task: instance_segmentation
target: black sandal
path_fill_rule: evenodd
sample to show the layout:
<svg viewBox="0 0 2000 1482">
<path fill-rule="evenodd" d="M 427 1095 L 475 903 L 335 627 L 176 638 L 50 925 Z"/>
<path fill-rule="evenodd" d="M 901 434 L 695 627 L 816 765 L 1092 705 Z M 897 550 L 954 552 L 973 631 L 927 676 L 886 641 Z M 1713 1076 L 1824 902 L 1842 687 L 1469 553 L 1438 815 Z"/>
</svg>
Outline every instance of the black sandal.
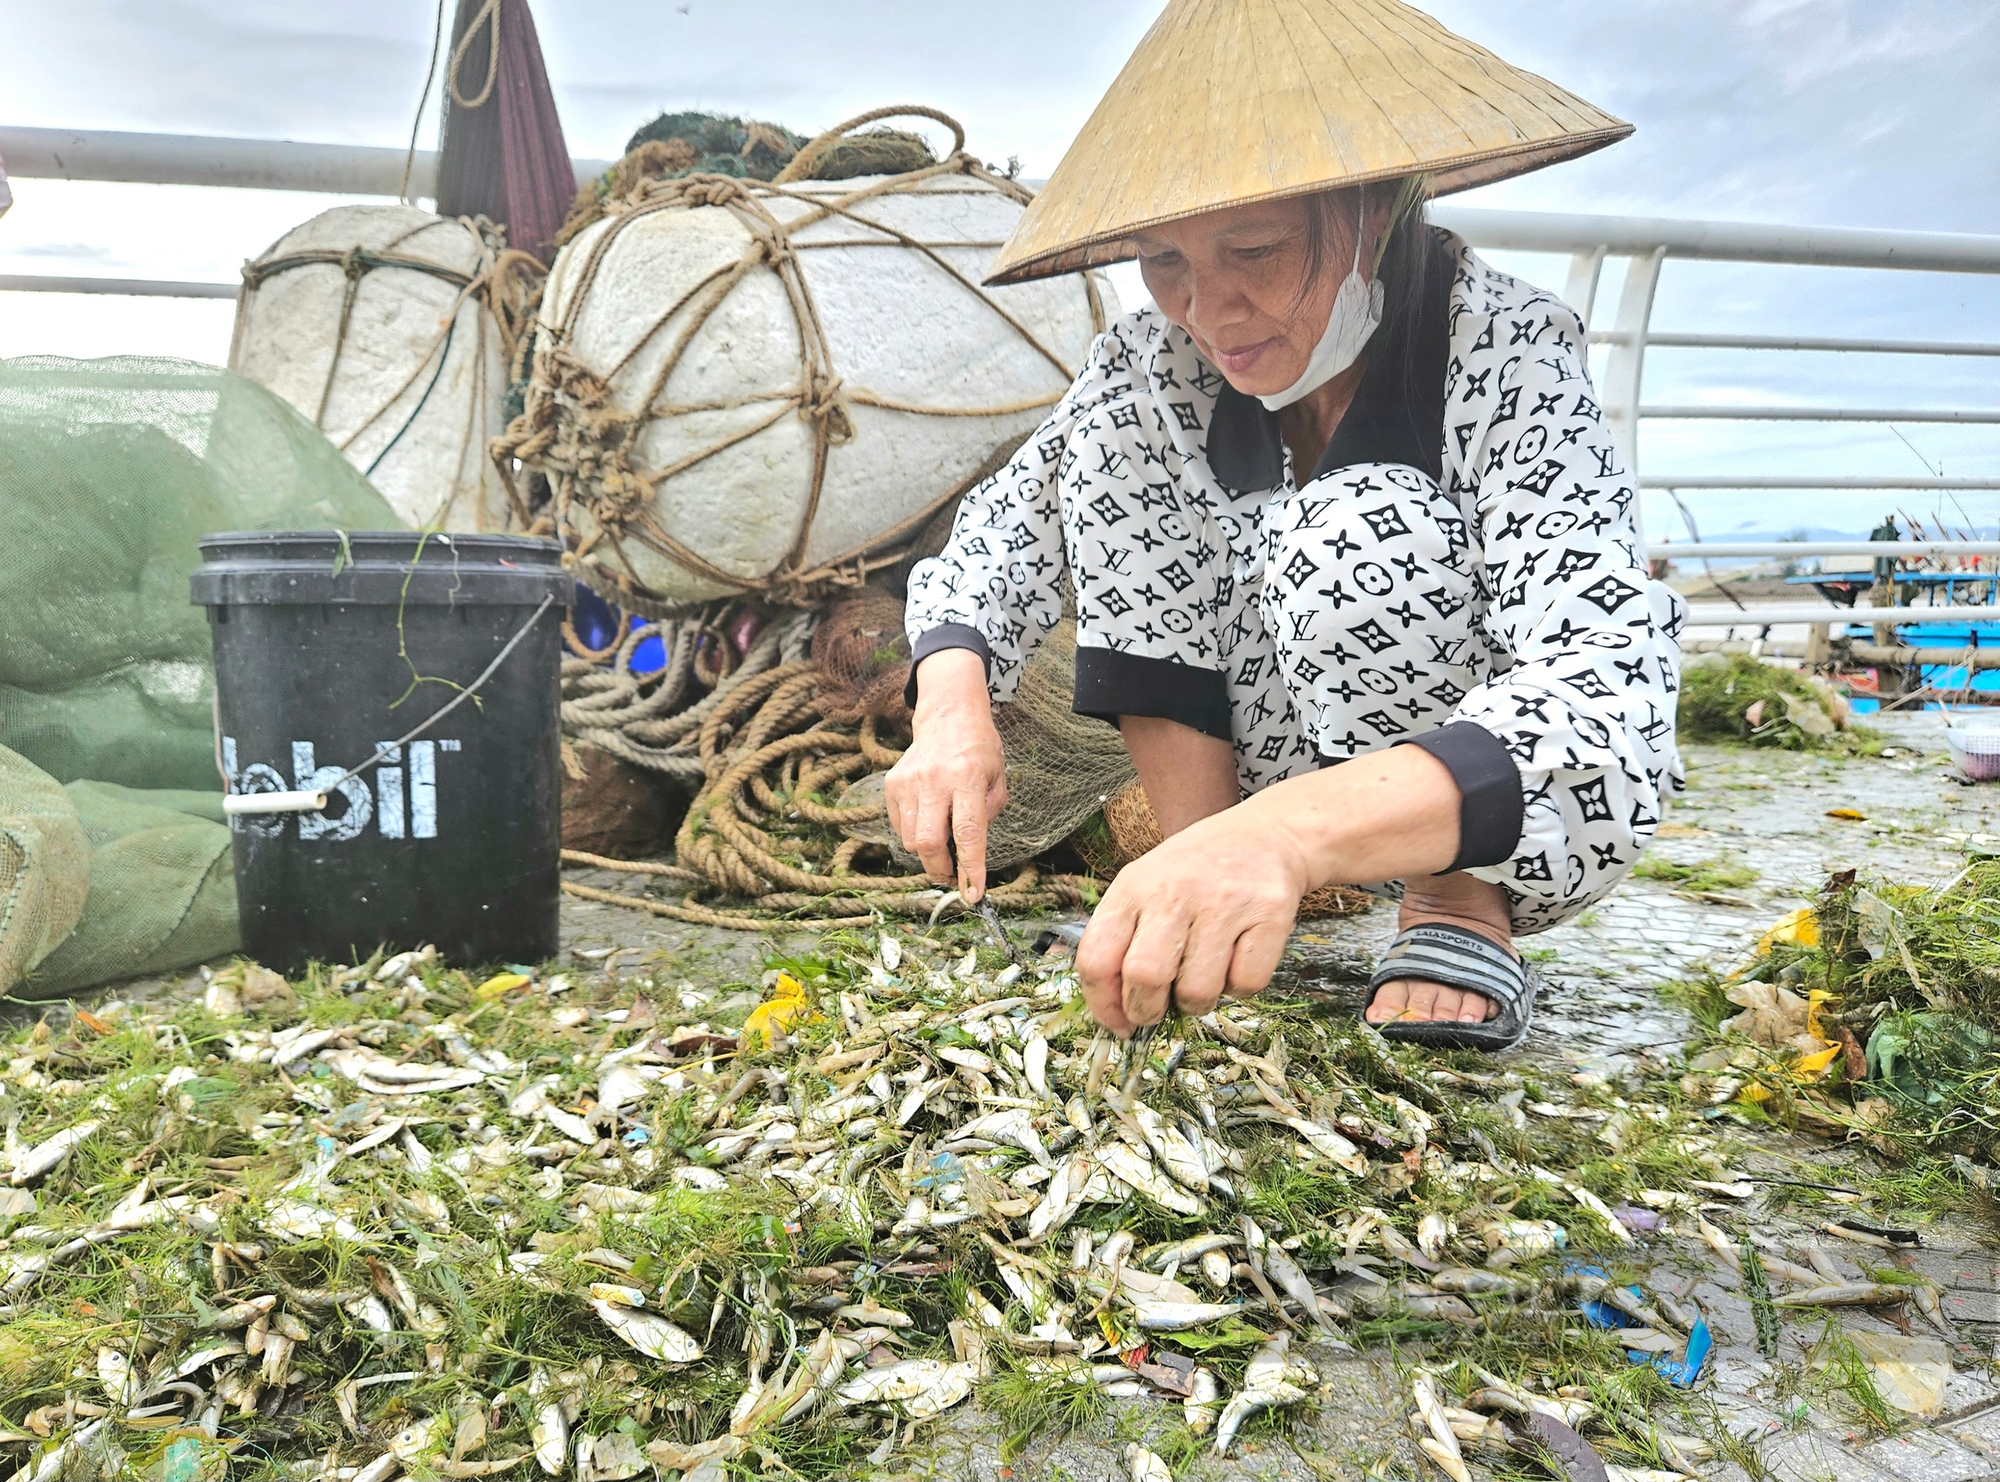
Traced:
<svg viewBox="0 0 2000 1482">
<path fill-rule="evenodd" d="M 1387 1039 L 1438 1049 L 1469 1049 L 1496 1053 L 1517 1047 L 1527 1034 L 1540 981 L 1533 967 L 1469 929 L 1446 924 L 1417 925 L 1398 934 L 1370 980 L 1363 1015 L 1383 983 L 1404 979 L 1417 979 L 1477 993 L 1495 1003 L 1496 1015 L 1482 1022 L 1432 1021 L 1392 1021 L 1373 1026 Z"/>
</svg>

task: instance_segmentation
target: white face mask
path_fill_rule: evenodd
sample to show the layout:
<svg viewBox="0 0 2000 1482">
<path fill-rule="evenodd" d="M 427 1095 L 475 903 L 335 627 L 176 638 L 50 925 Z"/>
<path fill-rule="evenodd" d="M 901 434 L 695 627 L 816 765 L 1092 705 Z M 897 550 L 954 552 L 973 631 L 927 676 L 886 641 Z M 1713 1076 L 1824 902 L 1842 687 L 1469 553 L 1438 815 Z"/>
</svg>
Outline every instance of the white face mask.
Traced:
<svg viewBox="0 0 2000 1482">
<path fill-rule="evenodd" d="M 1353 365 L 1381 322 L 1385 295 L 1380 279 L 1367 280 L 1359 271 L 1365 207 L 1358 207 L 1355 256 L 1351 271 L 1338 290 L 1326 328 L 1300 377 L 1283 392 L 1258 398 L 1267 409 L 1275 412 L 1304 398 Z"/>
</svg>

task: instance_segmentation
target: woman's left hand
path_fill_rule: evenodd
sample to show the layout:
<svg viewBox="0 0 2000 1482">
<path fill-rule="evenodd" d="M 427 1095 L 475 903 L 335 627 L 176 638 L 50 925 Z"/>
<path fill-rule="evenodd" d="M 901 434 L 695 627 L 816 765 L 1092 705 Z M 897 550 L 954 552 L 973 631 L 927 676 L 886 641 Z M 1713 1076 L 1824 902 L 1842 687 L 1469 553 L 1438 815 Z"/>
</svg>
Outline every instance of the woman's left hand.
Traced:
<svg viewBox="0 0 2000 1482">
<path fill-rule="evenodd" d="M 1265 987 L 1281 959 L 1301 898 L 1316 885 L 1424 877 L 1448 869 L 1458 853 L 1460 793 L 1446 765 L 1420 747 L 1400 745 L 1278 783 L 1239 804 L 1194 823 L 1118 872 L 1082 940 L 1076 957 L 1087 1004 L 1099 1022 L 1121 1036 L 1161 1019 L 1171 1005 L 1195 1017 L 1211 1012 L 1222 996 L 1248 996 Z"/>
<path fill-rule="evenodd" d="M 1163 1017 L 1170 1005 L 1196 1017 L 1212 1011 L 1222 996 L 1243 997 L 1264 988 L 1278 966 L 1302 897 L 1310 887 L 1304 851 L 1274 824 L 1270 809 L 1241 804 L 1193 823 L 1120 871 L 1093 916 L 1076 954 L 1086 1002 L 1098 1021 L 1122 1037 Z"/>
</svg>

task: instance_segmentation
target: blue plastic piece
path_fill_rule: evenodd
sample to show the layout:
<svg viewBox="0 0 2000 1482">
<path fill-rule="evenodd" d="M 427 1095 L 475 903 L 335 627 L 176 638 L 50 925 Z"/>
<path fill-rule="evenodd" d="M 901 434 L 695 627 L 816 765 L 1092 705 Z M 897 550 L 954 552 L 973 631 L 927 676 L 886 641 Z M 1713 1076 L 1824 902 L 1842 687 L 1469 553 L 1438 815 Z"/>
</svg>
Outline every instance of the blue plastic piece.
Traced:
<svg viewBox="0 0 2000 1482">
<path fill-rule="evenodd" d="M 664 670 L 667 664 L 667 656 L 662 639 L 656 634 L 643 638 L 635 648 L 629 663 L 629 669 L 635 676 L 645 678 Z"/>
<path fill-rule="evenodd" d="M 1693 1325 L 1684 1356 L 1680 1361 L 1672 1359 L 1665 1355 L 1644 1355 L 1652 1366 L 1678 1387 L 1691 1388 L 1699 1378 L 1713 1347 L 1712 1336 L 1704 1321 L 1697 1319 Z"/>
<path fill-rule="evenodd" d="M 1627 1349 L 1628 1361 L 1653 1367 L 1678 1387 L 1690 1388 L 1697 1382 L 1712 1351 L 1714 1340 L 1704 1321 L 1697 1319 L 1693 1326 L 1683 1356 L 1677 1359 L 1665 1354 L 1650 1354 Z M 1592 1326 L 1607 1330 L 1644 1326 L 1626 1313 L 1602 1301 L 1592 1300 L 1578 1303 L 1578 1308 Z M 1601 1267 L 1581 1262 L 1569 1262 L 1565 1268 L 1567 1274 L 1593 1276 L 1606 1281 L 1610 1277 Z M 1640 1287 L 1632 1286 L 1626 1289 L 1642 1301 L 1647 1296 Z"/>
<path fill-rule="evenodd" d="M 913 1181 L 913 1187 L 923 1189 L 938 1188 L 948 1184 L 962 1182 L 965 1177 L 965 1169 L 956 1156 L 945 1151 L 935 1155 L 930 1166 L 930 1172 Z"/>
</svg>

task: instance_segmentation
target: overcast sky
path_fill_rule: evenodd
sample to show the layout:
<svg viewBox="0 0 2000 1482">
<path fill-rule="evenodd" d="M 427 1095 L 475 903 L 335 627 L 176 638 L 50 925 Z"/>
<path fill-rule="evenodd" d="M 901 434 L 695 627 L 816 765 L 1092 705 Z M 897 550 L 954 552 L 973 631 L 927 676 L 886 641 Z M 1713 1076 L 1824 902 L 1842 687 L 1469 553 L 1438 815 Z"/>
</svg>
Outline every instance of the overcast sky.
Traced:
<svg viewBox="0 0 2000 1482">
<path fill-rule="evenodd" d="M 1634 139 L 1596 156 L 1461 197 L 1467 204 L 2000 234 L 2000 4 L 1978 0 L 1435 0 L 1427 7 L 1446 25 L 1638 124 Z M 637 125 L 663 108 L 706 107 L 775 119 L 805 133 L 886 101 L 932 102 L 965 120 L 973 152 L 1045 175 L 1158 10 L 1157 1 L 775 0 L 535 0 L 536 18 L 573 155 L 612 157 Z M 265 0 L 0 0 L 0 123 L 266 137 L 382 145 L 406 143 L 429 54 L 434 5 L 427 0 L 348 0 L 336 6 Z M 0 224 L 0 271 L 225 280 L 283 230 L 332 202 L 304 195 L 15 181 L 16 207 Z M 1655 328 L 2000 340 L 2000 279 L 1670 263 L 1659 295 Z M 1648 400 L 2000 405 L 1996 361 L 1655 351 L 1648 365 Z M 2000 474 L 2000 429 L 1915 427 L 1841 431 L 1788 424 L 1655 424 L 1641 449 L 1647 470 Z M 144 351 L 220 361 L 227 354 L 229 304 L 0 294 L 0 354 Z M 1689 497 L 1703 529 L 1866 528 L 1881 497 Z M 1509 255 L 1501 264 L 1560 290 L 1562 261 Z M 1965 500 L 1972 520 L 1994 524 L 2000 493 Z M 1649 527 L 1679 533 L 1671 507 L 1652 500 Z M 1608 272 L 1598 314 L 1615 302 L 1617 274 Z"/>
</svg>

